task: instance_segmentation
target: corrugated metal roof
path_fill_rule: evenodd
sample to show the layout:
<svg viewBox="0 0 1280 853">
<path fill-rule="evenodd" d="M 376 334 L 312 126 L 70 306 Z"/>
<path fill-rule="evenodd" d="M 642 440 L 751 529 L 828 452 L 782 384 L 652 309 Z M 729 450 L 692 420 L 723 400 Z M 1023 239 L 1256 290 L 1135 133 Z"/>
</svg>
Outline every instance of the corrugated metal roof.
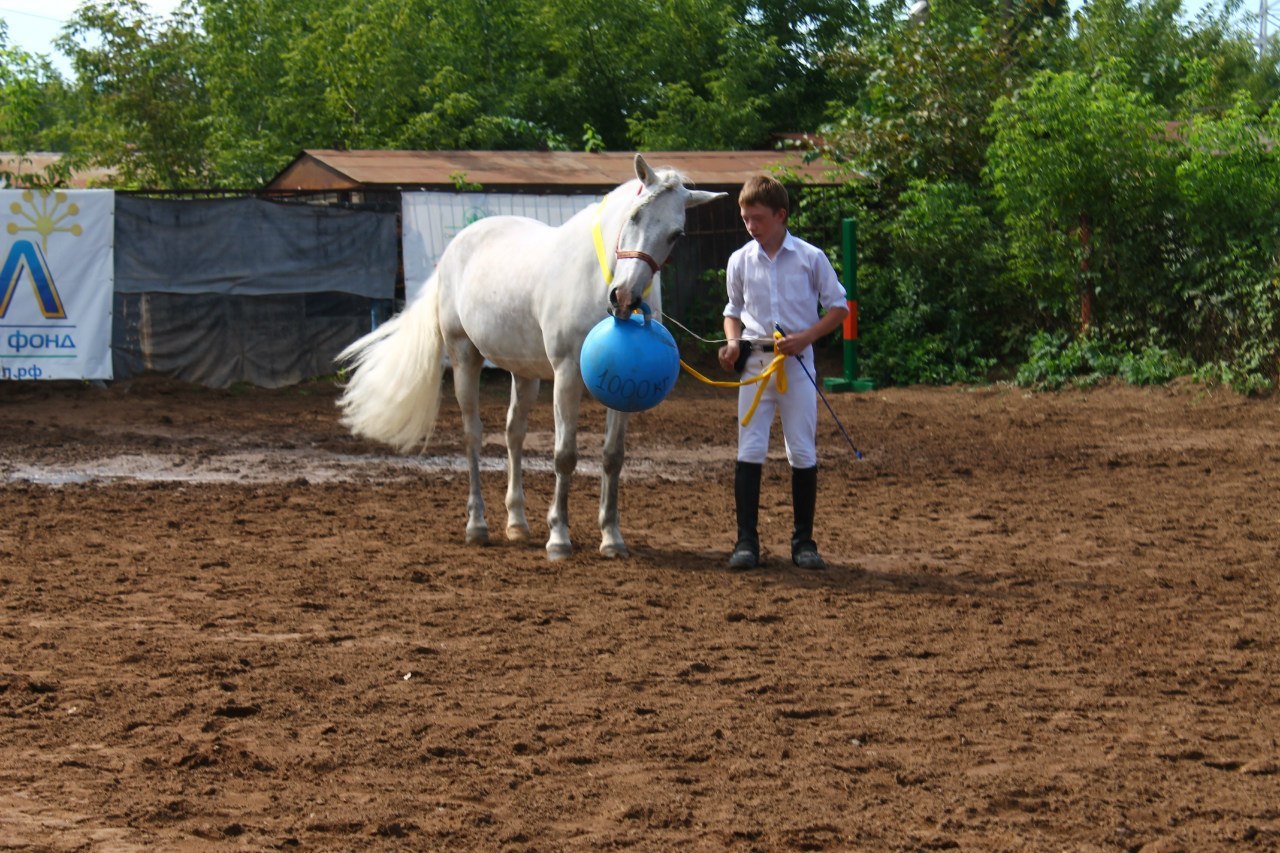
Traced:
<svg viewBox="0 0 1280 853">
<path fill-rule="evenodd" d="M 612 187 L 634 177 L 633 152 L 426 151 L 366 150 L 352 151 L 307 149 L 268 184 L 268 190 L 331 190 L 437 188 L 453 188 L 461 181 L 478 184 L 487 189 L 505 188 L 576 187 L 593 190 Z M 785 165 L 810 183 L 832 183 L 839 180 L 824 161 L 805 165 L 802 153 L 790 151 L 688 152 L 642 152 L 650 166 L 675 168 L 699 187 L 739 186 L 750 176 Z"/>
</svg>

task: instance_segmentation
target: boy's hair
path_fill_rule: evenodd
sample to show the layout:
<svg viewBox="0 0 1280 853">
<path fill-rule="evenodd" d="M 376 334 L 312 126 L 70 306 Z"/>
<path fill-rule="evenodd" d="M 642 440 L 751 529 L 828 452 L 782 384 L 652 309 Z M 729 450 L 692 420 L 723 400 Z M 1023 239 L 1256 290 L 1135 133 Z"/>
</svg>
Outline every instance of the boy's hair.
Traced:
<svg viewBox="0 0 1280 853">
<path fill-rule="evenodd" d="M 744 184 L 738 198 L 739 205 L 743 207 L 756 204 L 766 206 L 775 211 L 780 210 L 789 211 L 789 196 L 785 186 L 773 177 L 765 175 L 757 175 L 750 177 Z"/>
</svg>

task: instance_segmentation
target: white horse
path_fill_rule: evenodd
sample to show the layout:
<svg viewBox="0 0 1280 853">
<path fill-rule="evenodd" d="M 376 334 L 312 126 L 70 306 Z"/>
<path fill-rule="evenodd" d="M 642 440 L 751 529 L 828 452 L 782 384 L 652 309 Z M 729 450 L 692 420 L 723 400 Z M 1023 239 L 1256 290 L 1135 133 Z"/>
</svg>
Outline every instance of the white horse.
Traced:
<svg viewBox="0 0 1280 853">
<path fill-rule="evenodd" d="M 681 175 L 671 170 L 652 170 L 639 154 L 635 157 L 636 179 L 614 189 L 600 203 L 582 211 L 558 228 L 524 217 L 498 216 L 481 219 L 459 232 L 446 249 L 431 279 L 405 310 L 340 353 L 336 361 L 352 370 L 339 402 L 345 425 L 354 433 L 411 453 L 425 446 L 433 432 L 439 406 L 446 347 L 453 370 L 455 394 L 462 413 L 470 483 L 466 542 L 487 543 L 488 529 L 479 478 L 482 435 L 478 381 L 485 360 L 512 373 L 512 392 L 505 428 L 509 463 L 506 499 L 508 539 L 529 538 L 521 466 L 528 416 L 543 378 L 553 380 L 556 491 L 548 513 L 547 557 L 554 560 L 571 555 L 567 498 L 577 461 L 577 427 L 584 386 L 579 367 L 580 350 L 588 332 L 611 311 L 621 318 L 630 314 L 683 233 L 686 210 L 726 195 L 687 188 Z M 607 411 L 599 517 L 602 555 L 627 556 L 618 518 L 618 479 L 623 463 L 627 414 Z M 650 301 L 660 310 L 656 292 Z"/>
</svg>

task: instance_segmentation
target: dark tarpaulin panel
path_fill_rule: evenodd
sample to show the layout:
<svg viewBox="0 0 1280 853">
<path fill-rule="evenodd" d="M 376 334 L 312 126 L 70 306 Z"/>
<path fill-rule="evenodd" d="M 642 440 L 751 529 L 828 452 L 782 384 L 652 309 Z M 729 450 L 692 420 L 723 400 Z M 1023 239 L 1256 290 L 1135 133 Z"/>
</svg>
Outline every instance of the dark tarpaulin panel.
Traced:
<svg viewBox="0 0 1280 853">
<path fill-rule="evenodd" d="M 212 293 L 245 296 L 338 292 L 375 299 L 393 299 L 399 261 L 395 214 L 273 202 L 250 198 L 211 200 L 165 200 L 117 195 L 115 214 L 115 287 L 117 293 Z"/>
<path fill-rule="evenodd" d="M 216 294 L 181 295 L 165 293 L 115 294 L 112 352 L 114 375 L 118 381 L 152 371 L 209 387 L 224 388 L 239 382 L 267 388 L 282 387 L 335 372 L 333 359 L 345 346 L 370 330 L 373 310 L 383 311 L 387 303 L 339 293 L 241 297 Z"/>
<path fill-rule="evenodd" d="M 240 381 L 263 387 L 280 387 L 334 372 L 333 358 L 348 344 L 370 330 L 377 314 L 385 316 L 392 304 L 399 264 L 395 214 L 271 202 L 249 198 L 214 200 L 160 200 L 117 195 L 115 217 L 115 287 L 112 348 L 114 375 L 119 380 L 152 371 L 211 387 L 227 387 Z"/>
</svg>

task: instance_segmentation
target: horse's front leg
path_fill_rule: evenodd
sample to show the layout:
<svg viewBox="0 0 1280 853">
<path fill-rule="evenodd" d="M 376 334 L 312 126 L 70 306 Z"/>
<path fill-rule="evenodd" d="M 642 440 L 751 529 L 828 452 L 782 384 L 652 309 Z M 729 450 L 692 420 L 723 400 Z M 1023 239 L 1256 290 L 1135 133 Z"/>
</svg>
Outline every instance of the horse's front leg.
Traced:
<svg viewBox="0 0 1280 853">
<path fill-rule="evenodd" d="M 548 512 L 549 539 L 546 546 L 549 560 L 567 559 L 572 553 L 568 510 L 570 486 L 577 462 L 577 430 L 582 394 L 584 390 L 577 362 L 566 360 L 556 367 L 553 390 L 555 429 L 554 463 L 556 476 L 554 497 Z"/>
<path fill-rule="evenodd" d="M 464 443 L 469 475 L 469 495 L 467 507 L 468 517 L 466 529 L 466 543 L 471 544 L 488 544 L 488 533 L 483 496 L 481 491 L 480 458 L 483 440 L 483 429 L 480 415 L 479 386 L 483 357 L 472 345 L 450 347 L 450 358 L 452 363 L 456 399 L 460 407 L 464 432 Z"/>
<path fill-rule="evenodd" d="M 523 445 L 526 437 L 529 414 L 536 400 L 540 382 L 537 378 L 527 379 L 513 376 L 511 399 L 506 426 L 506 438 L 509 459 L 506 504 L 508 514 L 507 527 L 507 538 L 513 541 L 523 541 L 529 538 L 530 531 L 525 511 L 525 497 L 522 478 Z"/>
<path fill-rule="evenodd" d="M 629 414 L 609 409 L 606 419 L 599 514 L 598 518 L 602 539 L 599 552 L 607 557 L 627 557 L 628 553 L 619 526 L 618 494 L 620 473 L 623 466 L 625 454 L 625 437 Z"/>
</svg>

